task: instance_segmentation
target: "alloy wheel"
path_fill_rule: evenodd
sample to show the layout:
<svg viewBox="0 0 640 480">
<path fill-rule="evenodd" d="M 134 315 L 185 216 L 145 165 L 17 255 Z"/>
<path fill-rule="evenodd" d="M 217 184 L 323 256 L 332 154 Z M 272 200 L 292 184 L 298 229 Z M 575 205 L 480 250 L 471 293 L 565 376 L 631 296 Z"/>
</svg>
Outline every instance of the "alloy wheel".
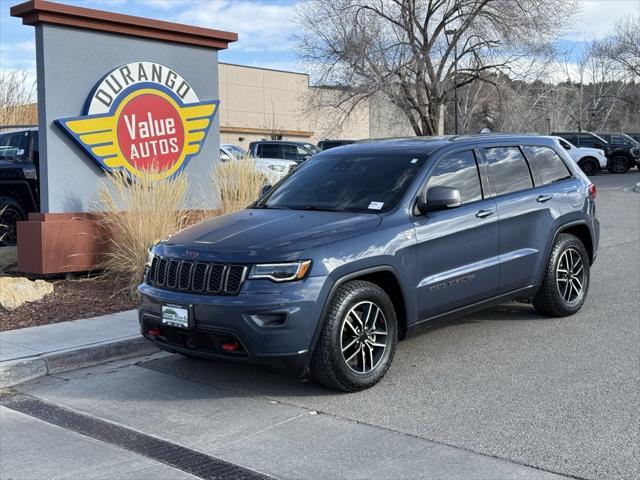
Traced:
<svg viewBox="0 0 640 480">
<path fill-rule="evenodd" d="M 583 261 L 579 252 L 573 248 L 569 248 L 561 254 L 556 271 L 556 281 L 559 292 L 566 303 L 575 303 L 581 298 L 585 284 L 585 271 Z"/>
<path fill-rule="evenodd" d="M 17 221 L 22 220 L 20 212 L 15 209 L 7 206 L 0 217 L 0 245 L 12 246 L 17 244 Z"/>
<path fill-rule="evenodd" d="M 376 368 L 382 359 L 387 348 L 387 329 L 385 316 L 380 307 L 371 301 L 362 301 L 350 309 L 343 321 L 340 336 L 340 344 L 342 357 L 349 369 L 358 374 L 367 374 Z"/>
</svg>

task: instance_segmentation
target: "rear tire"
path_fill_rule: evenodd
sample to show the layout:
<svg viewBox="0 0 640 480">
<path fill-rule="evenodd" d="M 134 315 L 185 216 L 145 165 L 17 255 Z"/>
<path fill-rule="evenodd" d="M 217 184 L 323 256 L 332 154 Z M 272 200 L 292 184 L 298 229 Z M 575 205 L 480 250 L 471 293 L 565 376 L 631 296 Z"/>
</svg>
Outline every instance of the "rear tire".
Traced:
<svg viewBox="0 0 640 480">
<path fill-rule="evenodd" d="M 15 198 L 8 196 L 0 196 L 0 247 L 7 246 L 15 246 L 17 242 L 17 221 L 26 220 L 26 215 L 24 210 L 20 204 Z"/>
<path fill-rule="evenodd" d="M 609 166 L 608 168 L 611 173 L 619 174 L 623 174 L 627 172 L 630 168 L 631 164 L 630 160 L 626 157 L 622 155 L 617 155 L 612 158 L 609 162 Z"/>
<path fill-rule="evenodd" d="M 330 302 L 319 338 L 310 365 L 311 375 L 320 383 L 332 389 L 348 392 L 363 390 L 372 387 L 384 376 L 393 359 L 398 335 L 396 312 L 390 298 L 382 288 L 371 282 L 354 280 L 339 287 Z"/>
<path fill-rule="evenodd" d="M 600 166 L 598 162 L 595 158 L 591 157 L 587 157 L 580 160 L 578 164 L 581 169 L 587 176 L 591 176 L 596 174 L 600 170 Z"/>
<path fill-rule="evenodd" d="M 572 234 L 559 234 L 553 244 L 544 279 L 532 302 L 536 310 L 543 315 L 561 317 L 572 315 L 580 310 L 587 296 L 590 280 L 590 271 L 589 256 L 582 242 Z"/>
</svg>

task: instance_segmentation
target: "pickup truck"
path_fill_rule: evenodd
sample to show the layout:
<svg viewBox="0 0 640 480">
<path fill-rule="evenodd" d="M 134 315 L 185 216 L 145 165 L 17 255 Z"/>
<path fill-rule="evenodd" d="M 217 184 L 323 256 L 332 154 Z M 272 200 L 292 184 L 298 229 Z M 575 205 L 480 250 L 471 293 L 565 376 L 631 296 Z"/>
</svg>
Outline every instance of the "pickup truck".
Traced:
<svg viewBox="0 0 640 480">
<path fill-rule="evenodd" d="M 17 221 L 26 220 L 28 213 L 39 211 L 38 160 L 38 135 L 37 126 L 4 131 L 0 131 L 0 246 L 14 246 L 17 240 L 16 229 Z"/>
</svg>

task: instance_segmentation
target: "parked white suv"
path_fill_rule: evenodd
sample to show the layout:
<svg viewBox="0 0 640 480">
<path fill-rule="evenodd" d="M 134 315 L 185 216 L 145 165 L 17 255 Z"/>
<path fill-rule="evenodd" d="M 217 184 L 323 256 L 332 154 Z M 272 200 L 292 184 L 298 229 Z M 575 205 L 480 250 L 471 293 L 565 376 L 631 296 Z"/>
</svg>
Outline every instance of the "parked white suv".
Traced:
<svg viewBox="0 0 640 480">
<path fill-rule="evenodd" d="M 235 153 L 237 150 L 230 148 L 230 145 L 220 145 L 220 161 L 228 161 L 246 158 L 254 162 L 257 171 L 263 174 L 268 180 L 269 184 L 273 185 L 294 169 L 296 168 L 297 164 L 295 161 L 289 160 L 266 158 L 252 158 L 247 156 L 245 157 L 240 156 Z"/>
<path fill-rule="evenodd" d="M 554 137 L 561 147 L 568 151 L 570 156 L 578 165 L 585 174 L 590 176 L 595 174 L 601 170 L 607 168 L 607 163 L 608 161 L 604 151 L 596 148 L 578 147 L 558 136 Z"/>
</svg>

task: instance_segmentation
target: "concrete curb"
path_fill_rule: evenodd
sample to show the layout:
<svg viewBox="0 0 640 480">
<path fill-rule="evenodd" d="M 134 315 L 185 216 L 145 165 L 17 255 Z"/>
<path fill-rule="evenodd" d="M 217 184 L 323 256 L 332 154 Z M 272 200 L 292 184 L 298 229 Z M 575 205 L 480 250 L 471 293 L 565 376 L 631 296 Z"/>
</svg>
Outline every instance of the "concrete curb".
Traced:
<svg viewBox="0 0 640 480">
<path fill-rule="evenodd" d="M 52 374 L 104 363 L 115 360 L 154 353 L 159 350 L 155 345 L 142 337 L 138 336 L 121 340 L 106 342 L 30 357 L 22 358 L 0 363 L 0 388 L 11 387 L 30 380 Z"/>
</svg>

